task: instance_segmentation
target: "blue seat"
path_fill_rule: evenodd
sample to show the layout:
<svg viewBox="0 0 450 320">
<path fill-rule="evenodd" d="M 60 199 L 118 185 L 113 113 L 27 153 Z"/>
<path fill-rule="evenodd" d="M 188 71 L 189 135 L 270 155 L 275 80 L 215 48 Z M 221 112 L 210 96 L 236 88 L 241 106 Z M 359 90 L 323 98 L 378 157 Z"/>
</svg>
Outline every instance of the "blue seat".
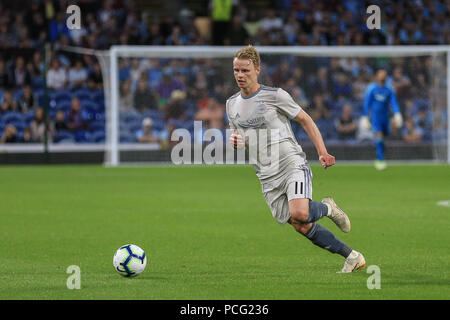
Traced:
<svg viewBox="0 0 450 320">
<path fill-rule="evenodd" d="M 35 115 L 34 110 L 32 110 L 28 111 L 28 112 L 24 114 L 24 118 L 25 122 L 29 125 L 32 121 L 33 120 Z"/>
<path fill-rule="evenodd" d="M 89 124 L 89 128 L 92 132 L 99 131 L 104 131 L 105 129 L 105 122 L 103 121 L 99 121 L 95 120 Z"/>
<path fill-rule="evenodd" d="M 120 135 L 120 143 L 133 143 L 137 141 L 137 140 L 135 135 L 130 133 L 121 132 Z"/>
<path fill-rule="evenodd" d="M 98 131 L 93 132 L 92 137 L 93 142 L 97 143 L 101 143 L 105 142 L 105 132 L 100 130 Z"/>
<path fill-rule="evenodd" d="M 98 91 L 94 91 L 91 95 L 91 98 L 94 102 L 99 103 L 100 101 L 104 101 L 104 94 L 103 90 L 96 90 Z"/>
<path fill-rule="evenodd" d="M 74 96 L 76 96 L 80 101 L 83 100 L 89 100 L 91 99 L 91 95 L 89 91 L 89 90 L 84 89 L 80 89 L 74 92 Z"/>
<path fill-rule="evenodd" d="M 18 131 L 23 131 L 27 126 L 25 122 L 26 121 L 13 121 L 15 122 L 10 122 L 9 124 L 14 126 L 17 130 Z"/>
<path fill-rule="evenodd" d="M 71 107 L 71 102 L 70 100 L 68 101 L 60 101 L 59 103 L 57 102 L 55 109 L 57 110 L 61 110 L 65 112 L 69 111 Z"/>
<path fill-rule="evenodd" d="M 130 121 L 129 123 L 128 121 L 128 126 L 131 132 L 136 132 L 142 128 L 142 122 L 140 121 Z"/>
<path fill-rule="evenodd" d="M 44 76 L 35 76 L 37 77 L 33 77 L 32 81 L 32 85 L 34 89 L 40 89 L 44 88 L 45 82 L 44 80 Z"/>
<path fill-rule="evenodd" d="M 66 142 L 75 142 L 74 137 L 74 136 L 71 132 L 63 130 L 59 131 L 57 131 L 57 132 L 53 140 L 54 140 L 55 143 L 59 143 L 63 141 Z"/>
<path fill-rule="evenodd" d="M 149 117 L 153 120 L 160 119 L 162 119 L 162 115 L 156 110 L 146 110 L 142 115 L 143 118 L 148 117 Z"/>
<path fill-rule="evenodd" d="M 75 141 L 78 143 L 86 143 L 91 142 L 91 135 L 88 131 L 82 130 L 78 130 L 80 131 L 76 131 L 74 134 Z"/>
<path fill-rule="evenodd" d="M 25 117 L 19 112 L 13 111 L 7 113 L 2 116 L 2 121 L 8 124 L 12 122 L 21 122 L 25 121 Z"/>
<path fill-rule="evenodd" d="M 142 121 L 142 115 L 139 113 L 135 111 L 128 111 L 124 112 L 119 113 L 119 117 L 121 121 L 123 120 L 127 122 L 134 121 Z"/>
<path fill-rule="evenodd" d="M 152 125 L 153 129 L 158 130 L 156 131 L 161 131 L 165 128 L 165 124 L 163 120 L 154 120 Z"/>
<path fill-rule="evenodd" d="M 72 99 L 72 95 L 71 95 L 70 91 L 66 90 L 60 90 L 62 91 L 58 91 L 54 94 L 53 98 L 57 104 L 61 103 L 62 102 L 68 102 L 70 103 Z"/>
</svg>

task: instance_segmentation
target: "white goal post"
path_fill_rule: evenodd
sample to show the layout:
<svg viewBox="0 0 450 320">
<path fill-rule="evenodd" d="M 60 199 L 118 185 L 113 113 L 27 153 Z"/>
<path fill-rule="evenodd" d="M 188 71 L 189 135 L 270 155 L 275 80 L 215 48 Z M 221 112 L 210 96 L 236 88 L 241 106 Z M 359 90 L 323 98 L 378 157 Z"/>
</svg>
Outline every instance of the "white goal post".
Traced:
<svg viewBox="0 0 450 320">
<path fill-rule="evenodd" d="M 226 46 L 222 47 L 200 46 L 112 46 L 109 51 L 109 70 L 105 70 L 107 63 L 102 64 L 106 88 L 105 92 L 109 91 L 110 95 L 105 94 L 106 104 L 106 117 L 107 121 L 106 130 L 106 150 L 105 165 L 112 166 L 117 166 L 121 163 L 120 158 L 119 131 L 119 68 L 118 64 L 119 58 L 232 58 L 235 52 L 243 47 L 234 47 Z M 328 47 L 324 46 L 290 47 L 254 46 L 262 54 L 271 54 L 316 57 L 390 57 L 429 56 L 441 55 L 445 57 L 446 73 L 447 119 L 450 114 L 450 45 L 429 46 L 425 45 L 422 46 L 346 46 Z M 450 164 L 450 126 L 447 121 L 447 150 L 446 160 Z"/>
</svg>

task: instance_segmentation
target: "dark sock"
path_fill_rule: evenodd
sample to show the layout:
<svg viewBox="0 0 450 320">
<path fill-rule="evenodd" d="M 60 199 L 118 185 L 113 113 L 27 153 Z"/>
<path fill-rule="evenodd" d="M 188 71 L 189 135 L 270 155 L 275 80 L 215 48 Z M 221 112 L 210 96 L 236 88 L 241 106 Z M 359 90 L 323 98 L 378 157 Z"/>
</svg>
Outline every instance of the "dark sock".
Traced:
<svg viewBox="0 0 450 320">
<path fill-rule="evenodd" d="M 318 220 L 327 215 L 328 210 L 328 206 L 326 204 L 319 202 L 314 201 L 310 201 L 309 204 L 309 214 L 308 218 L 307 223 L 314 222 Z"/>
<path fill-rule="evenodd" d="M 352 249 L 333 235 L 331 231 L 324 227 L 316 223 L 313 223 L 311 228 L 305 236 L 314 244 L 331 252 L 332 253 L 337 253 L 346 258 L 352 251 Z"/>
<path fill-rule="evenodd" d="M 384 161 L 384 139 L 379 137 L 377 137 L 375 138 L 375 142 L 376 156 L 377 160 Z"/>
</svg>

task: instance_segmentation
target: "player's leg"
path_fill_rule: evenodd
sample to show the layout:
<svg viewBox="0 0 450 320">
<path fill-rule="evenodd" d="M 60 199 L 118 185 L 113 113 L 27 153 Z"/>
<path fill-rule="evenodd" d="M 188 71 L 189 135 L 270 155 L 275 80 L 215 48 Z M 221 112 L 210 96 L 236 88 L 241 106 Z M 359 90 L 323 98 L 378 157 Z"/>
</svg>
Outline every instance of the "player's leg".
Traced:
<svg viewBox="0 0 450 320">
<path fill-rule="evenodd" d="M 374 131 L 375 139 L 375 144 L 376 158 L 375 165 L 376 169 L 381 170 L 385 169 L 386 167 L 385 156 L 385 145 L 384 138 L 386 130 L 386 124 L 380 119 L 373 119 L 372 123 L 372 127 Z"/>
<path fill-rule="evenodd" d="M 315 222 L 324 216 L 328 216 L 344 231 L 348 232 L 350 229 L 350 221 L 343 211 L 338 208 L 332 198 L 325 198 L 321 203 L 312 201 L 312 173 L 309 166 L 304 166 L 301 171 L 293 174 L 288 180 L 286 191 L 286 196 L 288 203 L 290 217 L 288 221 L 294 228 L 298 232 L 305 236 L 314 244 L 332 253 L 337 253 L 347 259 L 341 272 L 350 272 L 362 268 L 365 264 L 364 257 L 359 253 L 355 251 L 334 236 L 332 232 L 325 227 Z M 335 217 L 345 218 L 337 221 Z"/>
<path fill-rule="evenodd" d="M 299 171 L 292 174 L 288 181 L 286 193 L 289 203 L 289 208 L 290 216 L 296 221 L 300 223 L 309 223 L 317 221 L 323 217 L 327 216 L 329 218 L 344 232 L 349 232 L 351 228 L 350 221 L 348 217 L 336 204 L 332 198 L 325 198 L 320 202 L 312 201 L 312 173 L 309 166 L 304 166 Z"/>
<path fill-rule="evenodd" d="M 325 227 L 316 223 L 300 223 L 292 218 L 288 222 L 293 226 L 295 230 L 306 237 L 314 244 L 332 253 L 337 253 L 345 258 L 344 266 L 340 272 L 341 273 L 348 273 L 362 269 L 365 265 L 365 260 L 364 256 L 347 245 L 334 236 L 332 232 Z"/>
</svg>

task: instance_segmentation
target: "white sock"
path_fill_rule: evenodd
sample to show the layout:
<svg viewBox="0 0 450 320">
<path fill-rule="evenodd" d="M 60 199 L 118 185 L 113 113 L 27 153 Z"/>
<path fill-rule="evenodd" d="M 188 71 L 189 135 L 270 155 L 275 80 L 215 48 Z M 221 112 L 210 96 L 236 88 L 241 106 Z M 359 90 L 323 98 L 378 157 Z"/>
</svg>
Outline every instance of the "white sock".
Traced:
<svg viewBox="0 0 450 320">
<path fill-rule="evenodd" d="M 359 253 L 357 251 L 353 250 L 352 251 L 350 254 L 347 258 L 354 259 L 357 257 Z"/>
<path fill-rule="evenodd" d="M 330 205 L 327 203 L 325 203 L 328 209 L 327 214 L 328 217 L 332 216 L 331 215 L 332 209 L 331 205 Z"/>
</svg>

